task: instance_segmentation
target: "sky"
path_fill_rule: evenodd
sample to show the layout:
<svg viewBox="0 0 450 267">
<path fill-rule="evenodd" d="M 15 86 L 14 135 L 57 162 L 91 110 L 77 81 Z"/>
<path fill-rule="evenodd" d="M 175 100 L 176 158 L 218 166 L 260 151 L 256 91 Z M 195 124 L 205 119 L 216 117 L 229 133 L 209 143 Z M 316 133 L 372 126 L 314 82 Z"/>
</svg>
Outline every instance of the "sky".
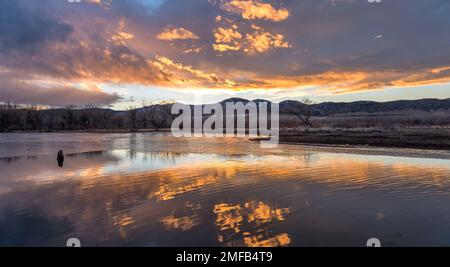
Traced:
<svg viewBox="0 0 450 267">
<path fill-rule="evenodd" d="M 318 102 L 332 101 L 343 102 L 363 100 L 386 101 L 401 99 L 450 98 L 450 2 L 446 0 L 383 0 L 379 2 L 364 0 L 114 0 L 0 0 L 0 102 L 4 101 L 57 107 L 72 104 L 80 106 L 90 104 L 118 109 L 160 102 L 211 103 L 232 97 L 252 99 L 266 99 L 278 102 L 289 99 L 297 100 L 306 97 Z"/>
</svg>

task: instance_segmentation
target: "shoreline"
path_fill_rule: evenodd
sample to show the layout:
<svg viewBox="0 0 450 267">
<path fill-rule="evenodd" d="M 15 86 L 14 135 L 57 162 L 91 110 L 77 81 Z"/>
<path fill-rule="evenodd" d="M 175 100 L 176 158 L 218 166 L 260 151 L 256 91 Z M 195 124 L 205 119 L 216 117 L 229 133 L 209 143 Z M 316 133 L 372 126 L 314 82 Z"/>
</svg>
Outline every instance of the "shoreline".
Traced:
<svg viewBox="0 0 450 267">
<path fill-rule="evenodd" d="M 311 151 L 320 151 L 334 153 L 343 153 L 388 156 L 443 159 L 450 159 L 450 129 L 446 128 L 442 129 L 428 128 L 385 130 L 363 128 L 365 129 L 325 129 L 291 130 L 283 129 L 280 133 L 280 145 L 300 148 Z M 8 132 L 2 134 L 69 134 L 73 133 L 80 134 L 116 134 L 139 133 L 170 133 L 170 129 L 157 130 L 151 129 L 144 129 L 137 131 L 121 130 L 104 130 L 88 131 L 84 130 L 64 131 L 18 132 Z M 256 138 L 247 138 L 252 142 L 258 142 L 267 140 L 266 136 Z"/>
<path fill-rule="evenodd" d="M 319 128 L 320 129 L 288 130 L 281 130 L 280 135 L 280 145 L 285 145 L 301 147 L 308 150 L 317 150 L 335 153 L 346 153 L 372 155 L 379 155 L 422 158 L 450 159 L 450 129 L 446 128 L 414 128 L 392 129 L 391 130 L 366 128 L 355 129 Z M 259 138 L 249 139 L 252 141 L 264 141 L 268 138 Z"/>
<path fill-rule="evenodd" d="M 345 146 L 333 145 L 315 144 L 291 143 L 286 143 L 280 142 L 280 145 L 295 147 L 310 151 L 317 151 L 331 153 L 339 153 L 350 154 L 363 155 L 380 156 L 399 157 L 422 158 L 437 159 L 441 159 L 450 160 L 450 151 L 444 150 L 423 149 L 401 148 L 386 147 L 354 146 Z"/>
</svg>

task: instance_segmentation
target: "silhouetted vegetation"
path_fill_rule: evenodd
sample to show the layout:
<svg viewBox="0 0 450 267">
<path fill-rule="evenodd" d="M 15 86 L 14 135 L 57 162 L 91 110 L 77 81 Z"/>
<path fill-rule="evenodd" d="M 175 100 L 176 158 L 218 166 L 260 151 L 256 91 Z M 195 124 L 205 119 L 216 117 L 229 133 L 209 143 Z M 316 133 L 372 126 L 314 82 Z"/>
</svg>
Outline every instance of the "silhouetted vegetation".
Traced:
<svg viewBox="0 0 450 267">
<path fill-rule="evenodd" d="M 299 128 L 333 128 L 340 129 L 363 128 L 373 128 L 392 129 L 408 127 L 450 127 L 450 100 L 426 99 L 411 101 L 397 101 L 381 103 L 375 102 L 329 103 L 314 104 L 311 100 L 305 99 L 301 101 L 285 101 L 280 104 L 280 127 L 292 129 Z M 118 111 L 96 107 L 92 105 L 87 105 L 82 107 L 71 105 L 61 108 L 49 109 L 34 105 L 23 105 L 7 102 L 0 104 L 0 132 L 23 131 L 129 131 L 134 132 L 146 129 L 158 131 L 169 128 L 175 116 L 171 114 L 172 104 L 165 104 L 147 105 L 143 103 L 142 107 L 130 107 L 124 111 Z M 249 102 L 244 99 L 229 99 L 220 103 L 231 102 Z"/>
<path fill-rule="evenodd" d="M 130 107 L 127 111 L 116 111 L 109 109 L 104 109 L 89 105 L 82 107 L 72 105 L 56 109 L 49 109 L 37 106 L 23 105 L 8 102 L 0 104 L 0 132 L 23 131 L 73 131 L 118 130 L 137 131 L 144 128 L 158 130 L 169 127 L 171 122 L 170 118 L 170 108 L 166 106 L 154 106 L 139 108 Z"/>
<path fill-rule="evenodd" d="M 305 98 L 300 101 L 300 105 L 295 105 L 289 106 L 286 110 L 288 113 L 293 115 L 300 119 L 301 122 L 306 126 L 312 128 L 313 126 L 313 122 L 312 124 L 311 118 L 313 115 L 313 110 L 312 105 L 314 104 L 312 100 L 308 98 Z"/>
</svg>

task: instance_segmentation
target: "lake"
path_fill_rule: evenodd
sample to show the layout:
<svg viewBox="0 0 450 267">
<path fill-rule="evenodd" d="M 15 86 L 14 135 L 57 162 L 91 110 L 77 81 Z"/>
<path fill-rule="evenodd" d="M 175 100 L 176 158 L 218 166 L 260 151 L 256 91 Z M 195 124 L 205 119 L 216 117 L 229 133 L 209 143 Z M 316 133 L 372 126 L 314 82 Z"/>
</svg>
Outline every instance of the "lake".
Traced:
<svg viewBox="0 0 450 267">
<path fill-rule="evenodd" d="M 364 246 L 369 238 L 379 238 L 384 246 L 450 246 L 450 160 L 330 152 L 298 146 L 281 145 L 274 149 L 261 149 L 259 144 L 243 138 L 203 138 L 175 139 L 170 134 L 156 133 L 114 134 L 0 134 L 0 246 L 65 246 L 67 240 L 74 237 L 80 239 L 83 246 L 347 246 Z M 61 148 L 66 155 L 63 167 L 59 167 L 55 157 Z"/>
</svg>

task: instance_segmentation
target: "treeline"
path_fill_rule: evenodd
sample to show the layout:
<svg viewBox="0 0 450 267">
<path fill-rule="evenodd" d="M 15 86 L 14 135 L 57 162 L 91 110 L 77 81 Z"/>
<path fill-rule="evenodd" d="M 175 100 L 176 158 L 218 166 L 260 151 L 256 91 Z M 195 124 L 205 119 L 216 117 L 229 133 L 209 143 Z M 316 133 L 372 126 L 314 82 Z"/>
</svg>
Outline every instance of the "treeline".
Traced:
<svg viewBox="0 0 450 267">
<path fill-rule="evenodd" d="M 92 105 L 88 105 L 81 107 L 72 105 L 55 109 L 48 109 L 32 105 L 23 105 L 12 103 L 0 103 L 0 132 L 27 131 L 93 131 L 97 130 L 124 131 L 138 131 L 142 129 L 160 130 L 169 128 L 177 115 L 171 115 L 172 104 L 148 105 L 143 104 L 141 108 L 131 107 L 124 111 L 116 111 L 109 109 L 98 108 Z M 450 127 L 450 113 L 446 111 L 422 112 L 411 112 L 401 115 L 378 114 L 330 116 L 326 117 L 314 116 L 314 111 L 310 102 L 305 101 L 295 104 L 284 105 L 280 110 L 280 128 L 297 128 L 301 127 L 312 128 L 384 128 L 388 129 L 406 127 Z M 248 117 L 247 119 L 246 127 L 248 127 Z"/>
<path fill-rule="evenodd" d="M 170 127 L 172 117 L 169 105 L 156 105 L 139 108 L 131 107 L 125 111 L 116 111 L 109 109 L 104 109 L 89 105 L 81 107 L 72 105 L 56 109 L 48 109 L 33 105 L 22 105 L 8 102 L 0 104 L 0 132 L 23 131 L 57 131 L 96 130 L 122 130 L 137 131 L 144 128 L 158 130 Z"/>
</svg>

